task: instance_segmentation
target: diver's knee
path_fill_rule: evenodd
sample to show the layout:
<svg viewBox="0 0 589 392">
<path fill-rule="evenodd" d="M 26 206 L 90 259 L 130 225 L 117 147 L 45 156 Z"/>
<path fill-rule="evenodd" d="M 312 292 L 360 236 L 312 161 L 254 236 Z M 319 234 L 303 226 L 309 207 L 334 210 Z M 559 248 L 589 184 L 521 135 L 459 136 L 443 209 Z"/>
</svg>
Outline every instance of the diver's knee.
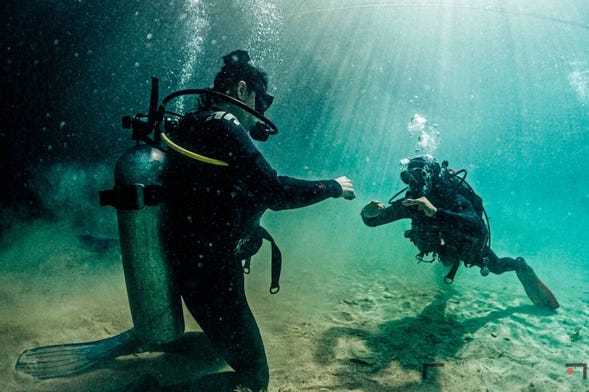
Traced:
<svg viewBox="0 0 589 392">
<path fill-rule="evenodd" d="M 533 270 L 527 263 L 524 258 L 518 256 L 515 260 L 514 264 L 514 268 L 516 271 L 525 272 L 529 272 L 527 271 L 533 272 Z"/>
<path fill-rule="evenodd" d="M 253 375 L 252 380 L 254 383 L 254 387 L 258 389 L 253 389 L 254 391 L 258 391 L 262 392 L 267 391 L 270 377 L 269 372 L 269 368 L 266 362 L 265 364 L 259 366 L 255 371 Z"/>
<path fill-rule="evenodd" d="M 490 263 L 487 265 L 488 271 L 496 275 L 499 275 L 504 273 L 505 272 L 510 271 L 510 269 L 506 268 L 506 266 L 502 264 L 498 263 Z"/>
<path fill-rule="evenodd" d="M 250 367 L 246 369 L 237 370 L 236 373 L 239 383 L 242 387 L 246 387 L 253 392 L 263 392 L 267 391 L 269 383 L 269 369 L 268 365 L 266 361 L 260 361 L 254 366 Z"/>
<path fill-rule="evenodd" d="M 521 257 L 513 258 L 507 257 L 503 257 L 505 258 L 498 259 L 494 262 L 489 262 L 488 267 L 490 272 L 497 275 L 507 272 L 511 271 L 522 272 L 533 271 L 531 267 L 526 263 L 525 259 Z"/>
</svg>

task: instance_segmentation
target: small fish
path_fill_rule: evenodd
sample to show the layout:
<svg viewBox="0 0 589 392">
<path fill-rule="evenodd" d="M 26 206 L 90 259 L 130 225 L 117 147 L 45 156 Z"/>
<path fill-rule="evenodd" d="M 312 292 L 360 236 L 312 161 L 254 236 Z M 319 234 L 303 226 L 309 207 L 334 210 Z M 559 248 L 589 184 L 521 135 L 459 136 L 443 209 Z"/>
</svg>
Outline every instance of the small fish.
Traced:
<svg viewBox="0 0 589 392">
<path fill-rule="evenodd" d="M 79 235 L 78 236 L 80 243 L 84 249 L 94 252 L 100 253 L 105 252 L 119 245 L 119 239 L 117 238 L 107 236 L 98 234 L 94 234 L 89 232 L 86 232 Z"/>
</svg>

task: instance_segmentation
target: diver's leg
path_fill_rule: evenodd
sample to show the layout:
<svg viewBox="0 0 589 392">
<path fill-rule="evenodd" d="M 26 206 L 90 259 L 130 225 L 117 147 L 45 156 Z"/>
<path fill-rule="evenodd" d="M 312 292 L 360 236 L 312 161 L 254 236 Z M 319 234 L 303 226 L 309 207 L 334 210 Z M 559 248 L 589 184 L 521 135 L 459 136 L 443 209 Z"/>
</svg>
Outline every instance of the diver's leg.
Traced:
<svg viewBox="0 0 589 392">
<path fill-rule="evenodd" d="M 487 255 L 487 266 L 490 272 L 498 275 L 510 271 L 514 271 L 526 269 L 531 269 L 522 257 L 515 259 L 510 257 L 506 257 L 500 258 L 489 248 Z"/>
<path fill-rule="evenodd" d="M 488 254 L 488 265 L 489 271 L 495 274 L 501 274 L 508 271 L 515 271 L 518 278 L 522 284 L 526 293 L 530 299 L 535 305 L 552 309 L 556 309 L 560 306 L 554 295 L 550 290 L 537 276 L 534 271 L 521 256 L 514 259 L 509 257 L 499 258 L 493 251 L 489 249 Z"/>
<path fill-rule="evenodd" d="M 266 390 L 269 382 L 269 371 L 264 347 L 258 326 L 247 302 L 244 286 L 244 278 L 241 263 L 234 255 L 225 253 L 201 259 L 198 265 L 184 270 L 181 289 L 185 304 L 204 332 L 235 372 L 223 373 L 204 377 L 194 382 L 189 389 L 183 386 L 178 389 L 170 388 L 169 390 L 189 390 L 234 391 L 237 386 L 249 387 L 254 392 Z"/>
</svg>

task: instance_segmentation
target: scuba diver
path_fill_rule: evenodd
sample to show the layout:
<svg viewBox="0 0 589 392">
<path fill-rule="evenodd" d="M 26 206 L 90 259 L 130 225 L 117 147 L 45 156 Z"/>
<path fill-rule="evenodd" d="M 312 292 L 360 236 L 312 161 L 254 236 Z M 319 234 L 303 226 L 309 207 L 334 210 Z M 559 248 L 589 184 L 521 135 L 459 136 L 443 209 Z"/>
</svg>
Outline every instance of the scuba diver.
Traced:
<svg viewBox="0 0 589 392">
<path fill-rule="evenodd" d="M 266 209 L 278 210 L 300 208 L 331 198 L 353 199 L 355 195 L 351 181 L 345 176 L 330 180 L 315 181 L 279 176 L 262 155 L 251 139 L 265 141 L 273 131 L 257 120 L 261 117 L 252 114 L 243 104 L 262 115 L 272 103 L 274 97 L 267 92 L 267 74 L 253 65 L 246 50 L 236 50 L 224 56 L 222 68 L 216 76 L 210 94 L 202 94 L 199 98 L 197 109 L 184 115 L 174 130 L 164 137 L 169 146 L 164 173 L 165 200 L 162 206 L 161 227 L 168 263 L 172 268 L 175 285 L 189 311 L 213 345 L 233 370 L 205 376 L 182 385 L 159 387 L 153 377 L 148 376 L 128 390 L 165 390 L 232 391 L 241 386 L 255 391 L 266 391 L 269 381 L 269 369 L 260 332 L 247 300 L 244 287 L 244 267 L 241 263 L 259 249 L 263 238 L 271 240 L 274 253 L 279 251 L 259 222 Z M 280 257 L 273 254 L 273 281 L 271 292 L 278 291 L 279 264 L 275 272 L 275 259 Z M 222 95 L 226 95 L 242 103 L 238 104 Z"/>
<path fill-rule="evenodd" d="M 345 175 L 332 180 L 310 181 L 278 175 L 252 141 L 264 141 L 279 130 L 263 113 L 272 105 L 273 96 L 267 93 L 268 78 L 266 73 L 252 64 L 246 51 L 236 50 L 223 57 L 224 64 L 216 77 L 212 88 L 180 90 L 166 96 L 159 105 L 159 80 L 153 77 L 149 113 L 123 117 L 122 127 L 132 130 L 132 140 L 137 142 L 117 160 L 114 172 L 115 187 L 100 192 L 100 205 L 116 207 L 121 258 L 133 324 L 132 328 L 116 335 L 95 341 L 49 345 L 27 349 L 20 354 L 14 368 L 39 379 L 66 377 L 88 371 L 119 357 L 144 352 L 187 352 L 200 342 L 197 334 L 185 332 L 182 300 L 212 345 L 233 370 L 200 377 L 183 384 L 162 386 L 153 375 L 146 374 L 118 391 L 233 391 L 242 387 L 253 392 L 268 390 L 269 370 L 259 329 L 247 301 L 243 274 L 249 272 L 251 258 L 260 248 L 264 239 L 271 243 L 272 255 L 270 293 L 278 293 L 282 255 L 273 238 L 259 223 L 266 209 L 280 210 L 304 207 L 332 198 L 355 199 L 353 183 Z M 166 105 L 171 99 L 190 94 L 199 94 L 197 109 L 183 115 L 166 110 Z"/>
<path fill-rule="evenodd" d="M 446 283 L 451 284 L 461 261 L 467 266 L 479 266 L 484 277 L 490 272 L 500 274 L 509 271 L 515 271 L 529 298 L 537 306 L 556 310 L 560 305 L 550 290 L 543 284 L 523 258 L 498 257 L 490 247 L 490 230 L 483 218 L 485 214 L 481 199 L 465 180 L 465 171 L 455 172 L 448 168 L 448 161 L 440 163 L 430 155 L 421 155 L 400 162 L 406 166 L 401 173 L 401 180 L 408 186 L 391 198 L 388 207 L 378 201 L 370 201 L 361 211 L 361 217 L 367 226 L 375 227 L 402 219 L 411 219 L 411 229 L 405 232 L 405 237 L 410 239 L 418 249 L 417 260 L 422 261 L 433 262 L 437 259 L 447 266 L 451 267 L 445 278 Z M 407 189 L 404 199 L 394 199 Z M 423 259 L 430 256 L 429 260 Z"/>
</svg>

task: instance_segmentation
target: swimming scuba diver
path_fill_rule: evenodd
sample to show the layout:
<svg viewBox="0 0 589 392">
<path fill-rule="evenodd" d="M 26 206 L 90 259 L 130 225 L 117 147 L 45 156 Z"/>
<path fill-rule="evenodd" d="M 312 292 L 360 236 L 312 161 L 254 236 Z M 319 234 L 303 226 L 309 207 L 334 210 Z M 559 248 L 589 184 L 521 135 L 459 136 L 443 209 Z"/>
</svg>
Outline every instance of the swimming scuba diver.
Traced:
<svg viewBox="0 0 589 392">
<path fill-rule="evenodd" d="M 251 138 L 264 141 L 269 135 L 250 112 L 215 94 L 202 94 L 195 111 L 187 113 L 167 138 L 172 145 L 168 153 L 164 174 L 166 194 L 161 220 L 161 225 L 168 261 L 172 268 L 175 282 L 188 310 L 233 371 L 202 377 L 186 385 L 166 387 L 162 390 L 234 391 L 237 386 L 249 388 L 253 391 L 267 390 L 269 380 L 269 371 L 263 343 L 257 323 L 249 307 L 244 288 L 244 272 L 242 261 L 258 249 L 262 238 L 259 220 L 266 209 L 279 210 L 304 207 L 331 198 L 353 199 L 355 195 L 352 183 L 346 176 L 332 180 L 313 181 L 279 176 L 258 150 Z M 224 64 L 214 80 L 212 91 L 228 95 L 263 115 L 274 99 L 267 91 L 267 74 L 252 64 L 247 51 L 237 50 L 223 57 Z"/>
<path fill-rule="evenodd" d="M 484 209 L 480 198 L 459 174 L 449 169 L 446 160 L 441 165 L 432 155 L 420 155 L 404 162 L 406 168 L 401 173 L 401 179 L 408 186 L 405 198 L 394 200 L 401 192 L 391 198 L 389 207 L 374 199 L 362 208 L 361 214 L 364 224 L 373 227 L 389 223 L 402 219 L 411 219 L 411 229 L 404 234 L 415 244 L 419 251 L 417 258 L 422 262 L 427 256 L 432 258 L 427 262 L 433 262 L 438 258 L 444 265 L 452 267 L 445 279 L 446 283 L 452 283 L 461 261 L 467 266 L 479 266 L 482 275 L 486 276 L 489 272 L 500 274 L 509 271 L 515 271 L 528 296 L 535 305 L 555 310 L 560 306 L 553 294 L 537 276 L 523 258 L 498 257 L 490 247 L 490 229 L 483 219 Z"/>
</svg>

